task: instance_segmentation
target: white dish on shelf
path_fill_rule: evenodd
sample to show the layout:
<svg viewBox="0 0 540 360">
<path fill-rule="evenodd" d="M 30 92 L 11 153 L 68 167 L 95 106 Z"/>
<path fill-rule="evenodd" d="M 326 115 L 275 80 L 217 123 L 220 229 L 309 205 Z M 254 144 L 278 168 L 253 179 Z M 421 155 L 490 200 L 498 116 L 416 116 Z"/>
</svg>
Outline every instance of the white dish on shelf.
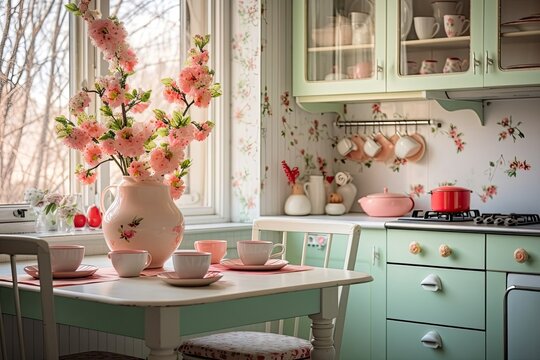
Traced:
<svg viewBox="0 0 540 360">
<path fill-rule="evenodd" d="M 158 278 L 169 284 L 174 286 L 189 287 L 205 286 L 215 282 L 219 280 L 224 275 L 220 272 L 216 271 L 209 271 L 203 278 L 189 279 L 183 278 L 179 278 L 175 271 L 171 271 L 169 272 L 164 272 L 157 275 Z"/>
<path fill-rule="evenodd" d="M 504 67 L 507 69 L 513 70 L 518 69 L 523 69 L 536 68 L 540 67 L 540 63 L 534 63 L 532 64 L 517 64 L 511 65 Z"/>
<path fill-rule="evenodd" d="M 521 20 L 513 21 L 502 24 L 501 23 L 501 27 L 505 26 L 509 26 L 517 28 L 520 31 L 531 31 L 540 30 L 540 18 L 536 18 L 538 19 L 533 19 Z"/>
</svg>

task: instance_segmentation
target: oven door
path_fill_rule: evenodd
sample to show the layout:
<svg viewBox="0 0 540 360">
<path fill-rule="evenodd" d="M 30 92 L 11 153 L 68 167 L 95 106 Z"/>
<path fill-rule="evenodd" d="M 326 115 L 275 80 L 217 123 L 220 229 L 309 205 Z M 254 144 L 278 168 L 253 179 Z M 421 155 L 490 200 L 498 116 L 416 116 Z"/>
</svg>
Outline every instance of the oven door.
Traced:
<svg viewBox="0 0 540 360">
<path fill-rule="evenodd" d="M 512 360 L 517 360 L 538 359 L 540 352 L 540 342 L 538 338 L 540 331 L 540 275 L 508 274 L 507 281 L 507 289 L 505 294 L 504 305 L 505 310 L 504 317 L 505 359 Z"/>
</svg>

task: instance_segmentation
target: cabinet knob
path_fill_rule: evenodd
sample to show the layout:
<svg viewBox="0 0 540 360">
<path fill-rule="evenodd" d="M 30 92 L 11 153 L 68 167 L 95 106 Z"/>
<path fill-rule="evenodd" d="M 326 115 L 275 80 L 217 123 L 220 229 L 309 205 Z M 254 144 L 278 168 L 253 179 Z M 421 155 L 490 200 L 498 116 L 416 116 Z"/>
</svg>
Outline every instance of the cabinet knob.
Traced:
<svg viewBox="0 0 540 360">
<path fill-rule="evenodd" d="M 414 255 L 418 254 L 422 251 L 421 247 L 419 243 L 415 241 L 414 241 L 409 244 L 409 252 Z"/>
<path fill-rule="evenodd" d="M 439 248 L 439 252 L 440 256 L 445 257 L 447 257 L 451 255 L 452 254 L 452 250 L 449 246 L 445 244 L 441 244 Z"/>
<path fill-rule="evenodd" d="M 524 263 L 528 261 L 529 256 L 526 250 L 522 248 L 517 248 L 514 252 L 513 256 L 517 263 Z"/>
<path fill-rule="evenodd" d="M 421 339 L 421 343 L 426 347 L 435 349 L 440 348 L 442 348 L 442 339 L 441 337 L 436 331 L 432 330 L 425 334 Z"/>
</svg>

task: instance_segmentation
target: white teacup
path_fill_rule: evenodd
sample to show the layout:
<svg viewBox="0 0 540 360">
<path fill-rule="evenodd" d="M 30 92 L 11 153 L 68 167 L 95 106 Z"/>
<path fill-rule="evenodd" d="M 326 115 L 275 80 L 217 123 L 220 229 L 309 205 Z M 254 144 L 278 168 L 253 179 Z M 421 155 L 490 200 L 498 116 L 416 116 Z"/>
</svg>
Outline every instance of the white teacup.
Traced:
<svg viewBox="0 0 540 360">
<path fill-rule="evenodd" d="M 364 152 L 370 157 L 374 157 L 375 156 L 382 150 L 382 146 L 373 139 L 373 137 L 367 137 L 365 140 L 363 148 Z"/>
<path fill-rule="evenodd" d="M 270 241 L 244 240 L 237 242 L 237 248 L 238 254 L 241 260 L 244 265 L 264 265 L 269 259 L 274 258 L 278 258 L 284 253 L 285 249 L 283 244 L 279 243 L 275 244 Z M 273 250 L 278 248 L 282 249 L 278 252 L 272 254 Z"/>
<path fill-rule="evenodd" d="M 211 254 L 207 252 L 202 252 L 190 250 L 178 250 L 173 253 L 172 257 L 174 269 L 179 278 L 190 279 L 200 279 L 204 277 L 208 271 L 211 261 Z"/>
<path fill-rule="evenodd" d="M 398 134 L 400 137 L 398 141 L 396 142 L 394 150 L 396 157 L 403 159 L 407 157 L 411 156 L 415 154 L 420 150 L 421 144 L 419 143 L 412 137 L 407 135 Z"/>
<path fill-rule="evenodd" d="M 428 74 L 430 74 L 439 73 L 438 62 L 439 61 L 431 59 L 427 59 L 422 61 L 421 66 L 419 73 L 423 75 Z"/>
<path fill-rule="evenodd" d="M 464 15 L 444 15 L 444 26 L 446 34 L 449 38 L 451 37 L 455 37 L 463 35 L 470 27 L 470 21 L 466 19 Z"/>
<path fill-rule="evenodd" d="M 415 29 L 418 39 L 429 39 L 435 37 L 435 36 L 439 30 L 440 26 L 436 21 L 434 17 L 414 17 L 414 23 Z"/>
<path fill-rule="evenodd" d="M 150 265 L 152 258 L 151 254 L 145 250 L 136 250 L 127 249 L 123 250 L 116 250 L 108 253 L 108 257 L 111 261 L 113 266 L 120 277 L 137 277 L 146 267 Z"/>
<path fill-rule="evenodd" d="M 443 73 L 461 72 L 466 71 L 468 64 L 468 63 L 467 59 L 460 60 L 462 59 L 455 57 L 448 57 L 446 60 L 443 70 Z"/>
<path fill-rule="evenodd" d="M 51 267 L 53 272 L 72 272 L 77 270 L 83 260 L 85 251 L 85 247 L 80 245 L 51 245 L 49 249 L 51 260 Z"/>
<path fill-rule="evenodd" d="M 338 152 L 343 156 L 345 156 L 351 152 L 354 151 L 358 150 L 357 146 L 350 138 L 346 137 L 345 137 L 338 142 L 337 147 Z"/>
</svg>

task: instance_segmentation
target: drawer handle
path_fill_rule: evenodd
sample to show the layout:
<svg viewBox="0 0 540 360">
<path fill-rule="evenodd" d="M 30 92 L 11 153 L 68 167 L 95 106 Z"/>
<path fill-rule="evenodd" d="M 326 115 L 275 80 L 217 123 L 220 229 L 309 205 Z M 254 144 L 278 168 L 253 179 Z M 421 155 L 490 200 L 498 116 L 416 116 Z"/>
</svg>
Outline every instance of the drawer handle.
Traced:
<svg viewBox="0 0 540 360">
<path fill-rule="evenodd" d="M 514 252 L 514 259 L 519 263 L 524 263 L 528 261 L 529 256 L 526 250 L 522 248 L 517 248 Z"/>
<path fill-rule="evenodd" d="M 424 290 L 436 292 L 437 291 L 442 290 L 442 284 L 441 280 L 439 276 L 434 274 L 429 274 L 427 277 L 422 280 L 421 285 Z"/>
<path fill-rule="evenodd" d="M 421 339 L 421 343 L 426 347 L 435 349 L 440 348 L 442 348 L 442 339 L 439 334 L 435 331 L 430 331 L 424 335 Z"/>
<path fill-rule="evenodd" d="M 448 245 L 444 244 L 441 244 L 439 248 L 439 253 L 441 257 L 448 257 L 452 254 L 452 250 Z"/>
<path fill-rule="evenodd" d="M 422 250 L 420 245 L 418 242 L 414 241 L 409 244 L 409 252 L 414 255 L 421 253 Z"/>
</svg>

